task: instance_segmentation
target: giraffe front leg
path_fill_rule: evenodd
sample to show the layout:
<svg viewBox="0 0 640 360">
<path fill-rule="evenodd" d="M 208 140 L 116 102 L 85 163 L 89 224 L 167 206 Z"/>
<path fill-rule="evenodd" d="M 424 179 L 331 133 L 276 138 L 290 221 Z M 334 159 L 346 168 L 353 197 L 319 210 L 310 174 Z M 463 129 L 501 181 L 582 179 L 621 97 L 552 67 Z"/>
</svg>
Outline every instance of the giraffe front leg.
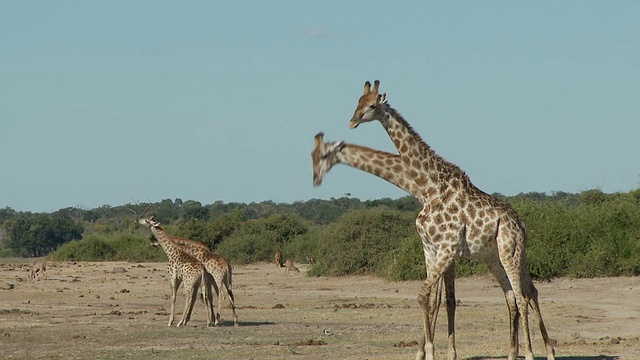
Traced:
<svg viewBox="0 0 640 360">
<path fill-rule="evenodd" d="M 170 316 L 168 324 L 169 327 L 173 326 L 174 322 L 175 310 L 175 305 L 177 293 L 177 291 L 180 285 L 180 280 L 179 280 L 173 276 L 172 275 L 171 282 L 171 291 L 172 289 L 171 299 Z"/>
<path fill-rule="evenodd" d="M 198 279 L 188 284 L 189 286 L 185 286 L 185 308 L 183 313 L 183 317 L 181 321 L 177 326 L 181 326 L 185 325 L 189 321 L 196 301 L 198 296 L 198 289 L 200 286 L 200 277 Z"/>
<path fill-rule="evenodd" d="M 423 339 L 423 344 L 417 352 L 416 359 L 434 360 L 435 350 L 433 342 L 434 334 L 432 330 L 433 315 L 437 314 L 437 310 L 430 308 L 436 303 L 431 300 L 433 290 L 439 279 L 439 277 L 432 275 L 434 273 L 429 273 L 418 295 L 418 301 L 421 307 L 423 316 L 423 328 L 424 332 Z"/>
<path fill-rule="evenodd" d="M 191 313 L 197 298 L 199 283 L 193 283 L 191 284 L 185 284 L 185 307 L 183 312 L 183 316 L 181 320 L 177 325 L 178 328 L 186 324 L 190 319 Z"/>
<path fill-rule="evenodd" d="M 445 286 L 447 311 L 448 329 L 448 351 L 447 356 L 448 360 L 457 360 L 457 353 L 455 343 L 455 314 L 456 308 L 455 285 L 455 261 L 445 272 L 443 277 Z"/>
</svg>

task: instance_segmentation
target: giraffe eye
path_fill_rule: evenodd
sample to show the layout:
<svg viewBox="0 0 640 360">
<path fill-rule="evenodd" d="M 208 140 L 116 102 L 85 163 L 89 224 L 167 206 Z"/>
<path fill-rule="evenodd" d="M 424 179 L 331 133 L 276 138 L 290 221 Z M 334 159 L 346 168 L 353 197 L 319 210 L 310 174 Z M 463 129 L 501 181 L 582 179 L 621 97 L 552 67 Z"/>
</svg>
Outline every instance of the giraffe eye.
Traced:
<svg viewBox="0 0 640 360">
<path fill-rule="evenodd" d="M 377 105 L 378 104 L 373 104 L 369 106 L 370 109 L 374 109 Z"/>
</svg>

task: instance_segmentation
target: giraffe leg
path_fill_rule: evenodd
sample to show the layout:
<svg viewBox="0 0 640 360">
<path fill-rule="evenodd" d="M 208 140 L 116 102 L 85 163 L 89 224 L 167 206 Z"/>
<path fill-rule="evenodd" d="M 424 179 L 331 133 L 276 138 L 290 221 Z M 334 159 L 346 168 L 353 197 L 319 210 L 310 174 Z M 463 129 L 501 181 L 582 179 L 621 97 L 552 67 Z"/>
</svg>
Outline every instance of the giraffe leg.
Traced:
<svg viewBox="0 0 640 360">
<path fill-rule="evenodd" d="M 455 345 L 455 312 L 456 308 L 455 285 L 455 263 L 454 261 L 444 273 L 444 281 L 446 296 L 448 327 L 448 351 L 447 360 L 457 360 L 457 353 Z"/>
<path fill-rule="evenodd" d="M 518 333 L 519 321 L 520 317 L 516 303 L 516 299 L 509 280 L 505 271 L 497 256 L 493 256 L 493 257 L 484 261 L 498 282 L 504 294 L 508 309 L 509 314 L 510 332 L 510 342 L 508 360 L 515 360 L 517 357 L 519 352 Z"/>
<path fill-rule="evenodd" d="M 215 293 L 218 300 L 218 304 L 217 308 L 214 312 L 213 317 L 214 326 L 218 326 L 220 319 L 221 306 L 220 298 L 221 294 L 220 289 L 220 285 L 219 274 L 215 273 L 213 277 L 213 281 L 211 283 L 211 287 Z M 213 300 L 212 302 L 212 308 L 213 306 Z"/>
<path fill-rule="evenodd" d="M 541 313 L 539 305 L 538 297 L 538 293 L 529 275 L 527 273 L 526 275 L 524 287 L 525 291 L 525 296 L 528 300 L 532 308 L 537 319 L 543 341 L 545 345 L 547 356 L 547 360 L 555 360 L 555 352 L 552 341 L 550 339 L 545 326 Z"/>
<path fill-rule="evenodd" d="M 182 320 L 177 324 L 177 328 L 187 324 L 186 323 L 190 320 L 191 313 L 193 309 L 195 302 L 197 299 L 198 289 L 200 285 L 200 280 L 193 282 L 189 283 L 185 283 L 185 307 L 183 313 Z"/>
<path fill-rule="evenodd" d="M 204 299 L 205 307 L 207 314 L 207 327 L 212 326 L 214 321 L 213 319 L 214 315 L 213 308 L 212 295 L 210 283 L 212 277 L 206 272 L 202 275 L 201 286 L 201 291 L 203 295 Z"/>
<path fill-rule="evenodd" d="M 179 287 L 181 282 L 176 276 L 172 274 L 171 279 L 171 288 L 172 292 L 171 297 L 171 303 L 170 316 L 168 326 L 173 326 L 174 322 L 175 312 L 175 306 L 177 291 Z"/>
<path fill-rule="evenodd" d="M 225 277 L 225 281 L 224 281 L 226 289 L 226 291 L 229 297 L 230 304 L 232 309 L 234 321 L 234 326 L 238 328 L 238 318 L 236 313 L 235 300 L 234 295 L 232 289 L 231 272 L 229 272 Z M 224 302 L 224 298 L 223 296 L 223 300 Z"/>
<path fill-rule="evenodd" d="M 424 346 L 419 349 L 416 359 L 434 360 L 434 353 L 435 351 L 433 342 L 434 334 L 432 327 L 433 315 L 437 314 L 437 309 L 431 309 L 432 306 L 437 304 L 437 301 L 431 300 L 433 290 L 437 290 L 437 284 L 441 278 L 441 274 L 434 271 L 429 271 L 427 274 L 427 278 L 423 284 L 418 296 L 418 302 L 422 308 L 424 335 Z"/>
<path fill-rule="evenodd" d="M 532 350 L 530 332 L 528 321 L 528 314 L 529 302 L 523 293 L 523 272 L 528 271 L 522 267 L 527 265 L 523 261 L 519 256 L 515 256 L 512 252 L 506 253 L 500 252 L 499 256 L 512 288 L 516 301 L 517 310 L 521 320 L 524 339 L 523 339 L 525 348 L 524 350 L 525 360 L 534 360 L 534 355 Z M 498 249 L 503 248 L 499 245 L 504 242 L 498 239 Z M 520 255 L 524 258 L 524 249 L 520 249 Z M 510 242 L 523 243 L 523 241 L 516 241 L 518 240 Z"/>
<path fill-rule="evenodd" d="M 429 315 L 430 319 L 430 325 L 431 333 L 435 334 L 437 319 L 442 298 L 443 287 L 444 277 L 441 277 L 433 287 L 429 299 L 429 307 L 430 311 Z"/>
</svg>

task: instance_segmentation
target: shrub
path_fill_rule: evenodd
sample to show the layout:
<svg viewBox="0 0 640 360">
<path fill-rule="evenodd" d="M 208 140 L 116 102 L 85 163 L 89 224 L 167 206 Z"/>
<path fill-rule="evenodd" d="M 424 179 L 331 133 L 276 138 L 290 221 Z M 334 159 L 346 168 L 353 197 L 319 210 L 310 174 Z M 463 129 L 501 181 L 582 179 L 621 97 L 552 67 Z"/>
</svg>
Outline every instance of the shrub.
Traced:
<svg viewBox="0 0 640 360">
<path fill-rule="evenodd" d="M 58 250 L 51 254 L 51 259 L 56 260 L 83 261 L 92 261 L 111 260 L 115 254 L 115 250 L 106 243 L 95 236 L 94 236 L 81 240 L 68 242 L 59 248 Z"/>
<path fill-rule="evenodd" d="M 337 276 L 353 274 L 372 274 L 385 275 L 389 268 L 390 254 L 400 246 L 402 240 L 415 233 L 414 215 L 381 207 L 380 208 L 353 210 L 348 212 L 336 221 L 324 227 L 319 235 L 322 240 L 318 241 L 317 262 L 311 269 L 311 275 L 330 275 Z"/>
<path fill-rule="evenodd" d="M 125 234 L 121 234 L 101 235 L 93 234 L 84 239 L 67 243 L 51 254 L 52 260 L 81 261 L 130 261 L 134 262 L 151 261 L 166 261 L 166 257 L 160 247 L 151 246 L 147 237 L 137 235 Z"/>
</svg>

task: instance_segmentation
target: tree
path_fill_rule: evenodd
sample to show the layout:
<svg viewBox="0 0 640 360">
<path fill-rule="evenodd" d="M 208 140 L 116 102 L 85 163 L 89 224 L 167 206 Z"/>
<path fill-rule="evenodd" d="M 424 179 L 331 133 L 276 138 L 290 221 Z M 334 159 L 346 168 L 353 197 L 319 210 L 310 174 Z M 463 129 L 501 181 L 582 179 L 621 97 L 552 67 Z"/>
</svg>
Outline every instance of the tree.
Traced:
<svg viewBox="0 0 640 360">
<path fill-rule="evenodd" d="M 65 243 L 72 240 L 80 239 L 84 230 L 83 226 L 75 223 L 70 219 L 54 219 L 44 216 L 36 216 L 29 218 L 21 217 L 5 222 L 9 239 L 8 246 L 16 255 L 28 257 L 36 257 L 43 256 Z"/>
</svg>

